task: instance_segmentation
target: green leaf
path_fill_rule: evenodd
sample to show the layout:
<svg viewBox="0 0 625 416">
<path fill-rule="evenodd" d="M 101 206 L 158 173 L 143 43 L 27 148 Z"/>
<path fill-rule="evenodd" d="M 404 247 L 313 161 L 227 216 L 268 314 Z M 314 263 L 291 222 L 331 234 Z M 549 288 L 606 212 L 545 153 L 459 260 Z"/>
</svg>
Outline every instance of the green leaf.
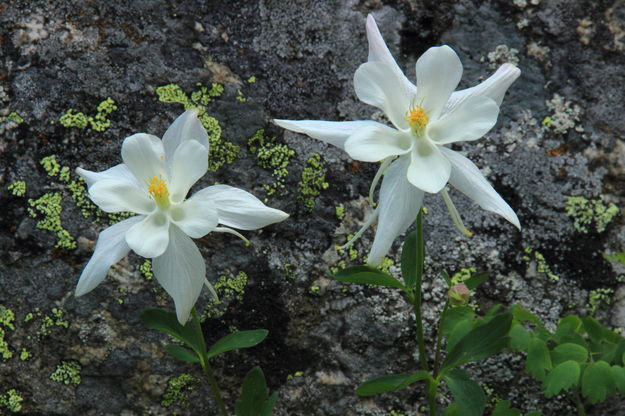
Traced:
<svg viewBox="0 0 625 416">
<path fill-rule="evenodd" d="M 273 409 L 275 406 L 278 396 L 278 392 L 274 392 L 264 403 L 263 408 L 261 414 L 261 416 L 271 416 Z"/>
<path fill-rule="evenodd" d="M 556 340 L 560 343 L 569 342 L 576 342 L 580 337 L 579 330 L 582 326 L 582 322 L 580 318 L 575 315 L 570 315 L 560 320 L 556 329 L 555 336 Z"/>
<path fill-rule="evenodd" d="M 519 303 L 516 303 L 511 309 L 514 319 L 520 322 L 530 322 L 534 324 L 539 327 L 543 327 L 541 320 L 537 316 L 526 309 Z"/>
<path fill-rule="evenodd" d="M 576 385 L 578 385 L 580 376 L 580 367 L 577 361 L 569 360 L 561 363 L 554 368 L 546 377 L 543 383 L 543 388 L 545 391 L 545 396 L 549 398 L 558 394 L 562 391 L 570 388 Z"/>
<path fill-rule="evenodd" d="M 532 411 L 528 413 L 524 416 L 540 416 L 542 415 L 541 411 Z"/>
<path fill-rule="evenodd" d="M 512 315 L 509 313 L 503 313 L 496 316 L 486 323 L 478 326 L 474 328 L 469 332 L 451 349 L 442 366 L 444 370 L 469 362 L 475 361 L 489 357 L 497 353 L 507 345 L 507 335 L 510 329 L 512 321 Z"/>
<path fill-rule="evenodd" d="M 199 355 L 204 353 L 205 349 L 205 343 L 202 334 L 196 331 L 191 322 L 183 326 L 179 323 L 175 313 L 159 309 L 146 309 L 141 314 L 141 318 L 146 326 L 150 329 L 158 330 L 167 334 L 184 343 L 194 350 Z"/>
<path fill-rule="evenodd" d="M 492 416 L 523 416 L 521 411 L 515 408 L 511 408 L 511 403 L 507 400 L 498 401 L 492 413 Z"/>
<path fill-rule="evenodd" d="M 540 381 L 543 381 L 545 377 L 545 372 L 552 369 L 552 365 L 549 351 L 545 342 L 537 338 L 532 338 L 529 343 L 528 348 L 528 352 L 526 360 L 526 370 L 531 376 Z"/>
<path fill-rule="evenodd" d="M 458 403 L 454 402 L 452 402 L 449 406 L 445 408 L 444 412 L 444 416 L 462 416 L 459 411 L 458 408 Z"/>
<path fill-rule="evenodd" d="M 375 285 L 380 286 L 392 287 L 404 290 L 406 289 L 397 279 L 377 269 L 366 266 L 354 266 L 340 271 L 333 275 L 331 277 L 338 281 L 351 283 Z"/>
<path fill-rule="evenodd" d="M 175 344 L 168 344 L 165 348 L 166 352 L 175 358 L 181 361 L 191 363 L 198 363 L 200 360 L 196 353 L 192 352 L 185 348 Z"/>
<path fill-rule="evenodd" d="M 448 287 L 450 287 L 452 286 L 452 282 L 450 277 L 448 273 L 445 271 L 441 271 L 440 273 L 444 279 Z"/>
<path fill-rule="evenodd" d="M 211 358 L 218 355 L 232 350 L 252 347 L 262 342 L 268 334 L 268 331 L 263 329 L 257 329 L 259 330 L 240 331 L 225 336 L 213 344 L 207 353 L 207 358 Z"/>
<path fill-rule="evenodd" d="M 401 263 L 402 277 L 407 288 L 413 288 L 416 284 L 419 272 L 422 273 L 423 267 L 423 259 L 419 254 L 417 241 L 418 237 L 417 232 L 411 232 L 406 238 L 402 248 Z"/>
<path fill-rule="evenodd" d="M 608 394 L 614 390 L 614 385 L 613 374 L 610 365 L 604 361 L 598 361 L 589 365 L 586 368 L 582 376 L 582 394 L 587 397 L 591 404 L 595 404 L 604 400 Z"/>
<path fill-rule="evenodd" d="M 583 326 L 588 335 L 593 342 L 599 342 L 606 338 L 606 332 L 612 332 L 605 328 L 597 321 L 593 317 L 587 316 L 582 319 Z"/>
<path fill-rule="evenodd" d="M 453 350 L 457 343 L 473 329 L 473 320 L 463 320 L 458 322 L 451 332 L 447 337 L 446 342 L 446 350 L 449 352 Z"/>
<path fill-rule="evenodd" d="M 489 276 L 487 272 L 486 272 L 475 275 L 471 276 L 471 277 L 463 282 L 467 287 L 470 290 L 474 290 L 486 281 L 488 277 Z"/>
<path fill-rule="evenodd" d="M 525 351 L 528 347 L 530 339 L 530 334 L 528 330 L 520 323 L 512 324 L 509 334 L 509 347 L 514 350 L 521 351 Z"/>
<path fill-rule="evenodd" d="M 620 366 L 614 365 L 611 368 L 611 374 L 616 388 L 621 395 L 625 396 L 625 368 Z"/>
<path fill-rule="evenodd" d="M 580 345 L 573 343 L 565 343 L 557 346 L 553 349 L 551 353 L 551 357 L 553 365 L 557 365 L 566 361 L 571 360 L 575 361 L 579 363 L 585 363 L 588 358 L 588 350 Z"/>
<path fill-rule="evenodd" d="M 450 308 L 446 311 L 441 324 L 441 330 L 444 335 L 449 335 L 456 326 L 460 321 L 467 321 L 471 322 L 475 315 L 475 313 L 472 308 L 465 306 L 459 306 Z"/>
<path fill-rule="evenodd" d="M 263 412 L 265 403 L 267 399 L 268 394 L 266 382 L 264 374 L 260 367 L 255 367 L 247 373 L 243 382 L 241 395 L 239 399 L 235 404 L 235 412 L 236 416 L 261 416 Z"/>
<path fill-rule="evenodd" d="M 486 403 L 486 398 L 482 389 L 477 383 L 471 380 L 469 376 L 464 370 L 454 369 L 445 374 L 444 379 L 456 402 L 459 414 L 465 416 L 481 416 L 484 411 Z"/>
<path fill-rule="evenodd" d="M 370 396 L 382 393 L 399 390 L 417 381 L 431 378 L 428 372 L 424 371 L 420 371 L 412 374 L 402 374 L 383 376 L 370 379 L 364 382 L 358 387 L 356 391 L 359 396 Z"/>
</svg>

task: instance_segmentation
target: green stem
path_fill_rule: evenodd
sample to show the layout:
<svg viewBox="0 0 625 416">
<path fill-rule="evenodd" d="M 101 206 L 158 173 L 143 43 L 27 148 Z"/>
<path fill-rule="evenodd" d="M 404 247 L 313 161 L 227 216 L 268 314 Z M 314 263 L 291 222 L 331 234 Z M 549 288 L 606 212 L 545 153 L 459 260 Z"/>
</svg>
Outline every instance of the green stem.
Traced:
<svg viewBox="0 0 625 416">
<path fill-rule="evenodd" d="M 433 372 L 433 378 L 437 378 L 440 364 L 440 360 L 442 343 L 442 324 L 445 318 L 445 316 L 449 308 L 449 301 L 447 300 L 444 306 L 443 310 L 441 314 L 437 331 L 437 337 L 435 357 Z"/>
<path fill-rule="evenodd" d="M 586 416 L 586 413 L 584 405 L 580 397 L 578 392 L 575 392 L 573 396 L 575 402 L 577 407 L 578 415 L 581 416 Z"/>
<path fill-rule="evenodd" d="M 425 247 L 423 239 L 423 226 L 422 219 L 423 213 L 421 209 L 416 220 L 416 226 L 417 238 L 416 251 L 415 255 L 418 260 L 415 286 L 412 297 L 413 303 L 413 309 L 415 314 L 416 332 L 418 346 L 420 367 L 424 371 L 429 372 L 426 352 L 425 347 L 425 341 L 421 309 L 422 303 L 422 286 L 425 255 Z M 437 392 L 437 383 L 432 380 L 428 380 L 426 386 L 430 415 L 437 415 L 437 410 L 436 394 Z"/>
<path fill-rule="evenodd" d="M 212 367 L 209 365 L 204 338 L 199 317 L 195 308 L 192 309 L 193 323 L 197 335 L 202 341 L 203 348 L 199 358 L 200 358 L 200 364 L 204 373 L 208 379 L 209 385 L 213 393 L 217 407 L 221 416 L 228 416 L 228 414 L 215 378 L 213 372 Z"/>
</svg>

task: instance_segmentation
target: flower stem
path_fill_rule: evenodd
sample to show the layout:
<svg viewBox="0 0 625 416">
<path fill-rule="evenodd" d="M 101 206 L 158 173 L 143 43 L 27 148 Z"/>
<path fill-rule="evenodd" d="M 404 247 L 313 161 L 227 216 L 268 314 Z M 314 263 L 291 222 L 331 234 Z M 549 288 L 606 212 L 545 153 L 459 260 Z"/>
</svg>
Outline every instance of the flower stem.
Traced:
<svg viewBox="0 0 625 416">
<path fill-rule="evenodd" d="M 214 395 L 216 404 L 217 407 L 221 416 L 228 416 L 228 414 L 215 378 L 206 353 L 206 349 L 204 341 L 204 336 L 201 327 L 200 319 L 195 308 L 192 308 L 193 323 L 196 334 L 202 342 L 203 347 L 200 356 L 200 364 L 204 373 L 208 379 L 209 385 Z"/>
<path fill-rule="evenodd" d="M 425 247 L 423 239 L 423 211 L 420 210 L 416 220 L 417 241 L 415 254 L 418 261 L 416 265 L 417 269 L 415 286 L 412 297 L 413 301 L 413 309 L 415 314 L 416 332 L 418 346 L 420 367 L 424 371 L 429 372 L 425 345 L 425 341 L 421 309 L 422 305 L 422 286 L 425 255 Z M 433 380 L 428 380 L 426 386 L 430 415 L 437 415 L 437 410 L 436 396 L 438 384 Z"/>
<path fill-rule="evenodd" d="M 584 405 L 580 397 L 578 392 L 574 392 L 573 398 L 576 404 L 578 413 L 579 416 L 586 416 L 586 413 Z"/>
<path fill-rule="evenodd" d="M 446 301 L 442 312 L 440 316 L 439 323 L 437 331 L 437 337 L 435 357 L 433 372 L 433 378 L 437 378 L 440 364 L 440 359 L 442 343 L 442 324 L 445 318 L 445 316 L 449 308 L 449 301 Z"/>
</svg>

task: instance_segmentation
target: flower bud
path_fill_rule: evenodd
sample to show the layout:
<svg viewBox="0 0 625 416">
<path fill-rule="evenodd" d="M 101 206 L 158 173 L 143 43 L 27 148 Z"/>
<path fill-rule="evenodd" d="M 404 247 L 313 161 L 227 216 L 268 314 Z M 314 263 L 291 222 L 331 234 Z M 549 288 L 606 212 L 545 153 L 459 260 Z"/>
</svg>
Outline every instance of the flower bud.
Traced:
<svg viewBox="0 0 625 416">
<path fill-rule="evenodd" d="M 471 293 L 467 286 L 463 283 L 452 286 L 448 291 L 449 299 L 452 304 L 457 306 L 466 304 L 470 297 Z"/>
</svg>

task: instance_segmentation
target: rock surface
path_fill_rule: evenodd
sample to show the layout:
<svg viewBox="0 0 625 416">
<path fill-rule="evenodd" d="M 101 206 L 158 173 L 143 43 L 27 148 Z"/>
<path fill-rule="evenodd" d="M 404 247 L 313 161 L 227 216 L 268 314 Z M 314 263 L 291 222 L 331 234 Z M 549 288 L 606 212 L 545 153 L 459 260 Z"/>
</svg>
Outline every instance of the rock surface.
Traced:
<svg viewBox="0 0 625 416">
<path fill-rule="evenodd" d="M 428 259 L 425 305 L 426 330 L 432 330 L 445 293 L 438 271 L 488 270 L 492 277 L 475 298 L 480 306 L 521 302 L 553 326 L 564 313 L 588 313 L 589 299 L 607 289 L 594 314 L 605 324 L 625 327 L 625 293 L 622 286 L 623 266 L 604 259 L 603 254 L 624 251 L 623 217 L 594 216 L 585 233 L 566 208 L 571 195 L 622 207 L 625 197 L 625 12 L 624 0 L 404 1 L 309 0 L 279 1 L 154 1 L 39 2 L 12 0 L 0 4 L 0 303 L 14 314 L 13 330 L 4 325 L 5 360 L 0 337 L 0 396 L 13 389 L 23 398 L 18 414 L 151 415 L 215 414 L 211 395 L 195 368 L 180 364 L 163 353 L 169 339 L 144 327 L 138 317 L 142 308 L 174 306 L 134 253 L 112 268 L 107 280 L 90 294 L 75 299 L 73 289 L 100 232 L 112 219 L 90 208 L 74 172 L 75 166 L 98 171 L 119 163 L 121 140 L 137 131 L 160 135 L 192 99 L 222 128 L 211 161 L 215 169 L 199 181 L 197 189 L 217 182 L 242 187 L 292 215 L 287 221 L 247 235 L 251 248 L 229 235 L 213 234 L 196 241 L 207 262 L 208 278 L 219 285 L 225 303 L 203 323 L 210 343 L 233 329 L 268 328 L 270 337 L 258 347 L 222 356 L 214 363 L 227 402 L 235 401 L 243 375 L 255 364 L 264 368 L 270 388 L 280 393 L 275 415 L 419 415 L 424 393 L 419 388 L 372 399 L 358 399 L 353 390 L 364 378 L 416 367 L 411 307 L 394 291 L 341 285 L 326 278 L 330 267 L 363 262 L 375 231 L 367 231 L 350 256 L 333 249 L 359 228 L 368 210 L 364 199 L 377 165 L 353 162 L 344 152 L 304 136 L 282 131 L 270 123 L 271 118 L 343 120 L 372 118 L 376 110 L 356 100 L 351 79 L 356 68 L 367 59 L 364 19 L 372 12 L 394 56 L 410 78 L 414 78 L 414 61 L 430 46 L 447 43 L 457 51 L 465 67 L 461 88 L 477 83 L 503 62 L 515 62 L 523 72 L 505 97 L 498 125 L 482 140 L 453 146 L 473 160 L 517 213 L 523 226 L 522 233 L 452 190 L 451 195 L 475 236 L 469 240 L 455 230 L 440 197 L 427 196 L 426 232 Z M 574 412 L 565 396 L 545 400 L 538 384 L 525 375 L 520 357 L 502 354 L 469 371 L 497 397 L 511 400 L 515 407 L 557 415 Z M 588 410 L 591 415 L 622 414 L 622 402 L 615 400 Z M 264 156 L 247 141 L 264 128 Z M 303 184 L 302 172 L 308 167 L 320 180 Z M 318 191 L 312 209 L 302 190 Z M 389 255 L 398 263 L 400 238 Z M 204 293 L 197 306 L 209 306 L 210 297 Z M 338 205 L 344 205 L 345 218 L 335 215 Z M 73 378 L 69 362 L 81 365 Z M 178 377 L 191 374 L 188 384 Z"/>
</svg>

